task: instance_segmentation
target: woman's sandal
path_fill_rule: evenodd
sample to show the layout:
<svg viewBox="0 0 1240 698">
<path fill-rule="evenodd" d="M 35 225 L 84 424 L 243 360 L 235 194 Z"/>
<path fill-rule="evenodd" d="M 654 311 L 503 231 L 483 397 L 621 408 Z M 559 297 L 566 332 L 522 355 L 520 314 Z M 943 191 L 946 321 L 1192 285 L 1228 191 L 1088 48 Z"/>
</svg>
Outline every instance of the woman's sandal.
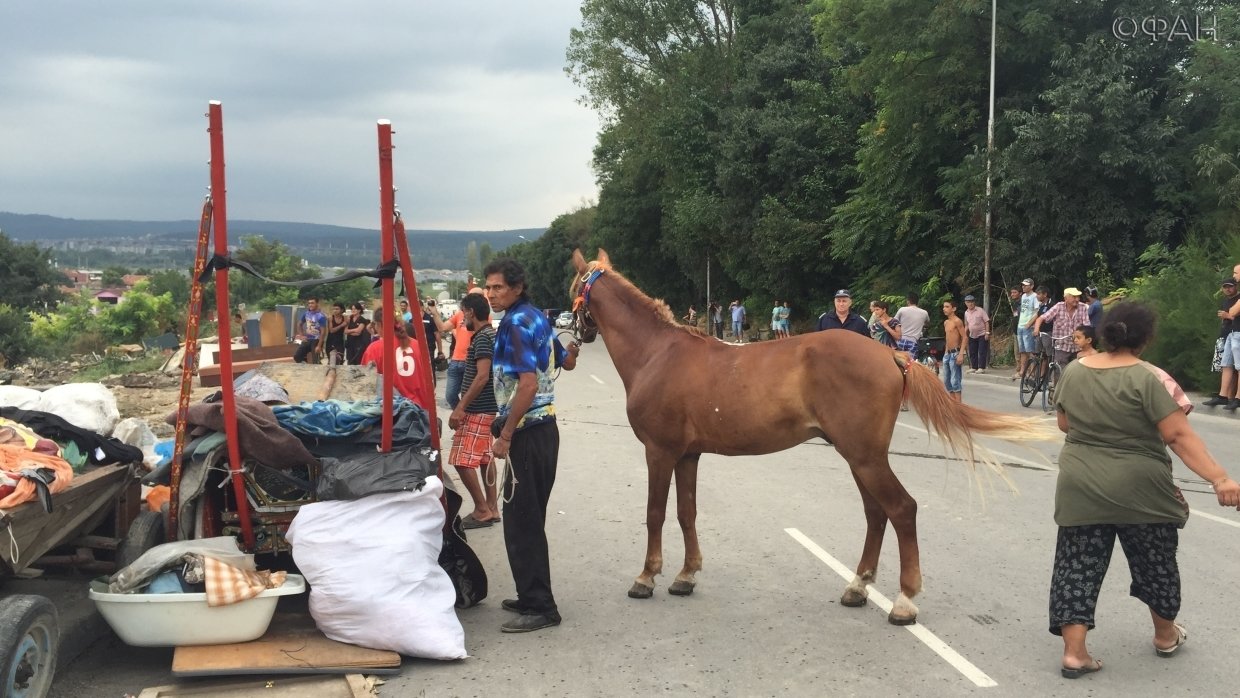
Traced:
<svg viewBox="0 0 1240 698">
<path fill-rule="evenodd" d="M 1187 640 L 1187 633 L 1185 628 L 1178 623 L 1174 625 L 1177 632 L 1177 638 L 1175 643 L 1171 646 L 1167 648 L 1160 648 L 1155 644 L 1155 649 L 1157 656 L 1164 658 L 1169 658 L 1173 656 Z"/>
<path fill-rule="evenodd" d="M 1095 658 L 1092 664 L 1084 666 L 1072 668 L 1066 667 L 1061 667 L 1061 674 L 1063 678 L 1070 679 L 1076 679 L 1091 673 L 1099 672 L 1102 668 L 1102 662 Z"/>
</svg>

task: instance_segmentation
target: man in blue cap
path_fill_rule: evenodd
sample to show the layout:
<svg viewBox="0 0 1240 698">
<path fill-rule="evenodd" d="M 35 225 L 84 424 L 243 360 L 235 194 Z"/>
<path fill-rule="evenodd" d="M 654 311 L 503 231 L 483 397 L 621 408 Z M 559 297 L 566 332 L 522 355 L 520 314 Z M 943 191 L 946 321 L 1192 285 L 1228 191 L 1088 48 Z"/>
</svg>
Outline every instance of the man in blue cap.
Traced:
<svg viewBox="0 0 1240 698">
<path fill-rule="evenodd" d="M 820 316 L 817 329 L 821 331 L 836 329 L 851 330 L 869 338 L 869 332 L 866 322 L 857 314 L 851 310 L 852 300 L 850 291 L 846 289 L 840 289 L 834 295 L 834 312 L 827 312 Z"/>
</svg>

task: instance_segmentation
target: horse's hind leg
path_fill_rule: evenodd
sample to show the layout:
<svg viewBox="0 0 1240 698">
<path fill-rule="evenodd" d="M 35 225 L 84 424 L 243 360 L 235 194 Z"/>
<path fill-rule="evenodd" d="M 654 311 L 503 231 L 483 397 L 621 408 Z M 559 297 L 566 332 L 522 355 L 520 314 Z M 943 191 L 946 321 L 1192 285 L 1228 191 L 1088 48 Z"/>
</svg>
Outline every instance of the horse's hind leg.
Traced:
<svg viewBox="0 0 1240 698">
<path fill-rule="evenodd" d="M 875 581 L 879 557 L 888 519 L 877 499 L 871 495 L 857 475 L 852 473 L 861 497 L 867 524 L 867 530 L 862 555 L 857 567 L 855 577 L 847 586 L 839 602 L 844 606 L 853 607 L 864 606 L 868 597 L 867 585 Z"/>
<path fill-rule="evenodd" d="M 668 495 L 675 462 L 674 458 L 647 448 L 648 482 L 647 523 L 648 542 L 645 563 L 642 571 L 628 592 L 630 598 L 651 598 L 655 584 L 654 578 L 662 572 L 662 530 L 664 522 Z"/>
<path fill-rule="evenodd" d="M 668 589 L 670 594 L 682 596 L 691 595 L 695 585 L 695 575 L 702 567 L 702 559 L 696 529 L 696 479 L 699 454 L 684 456 L 675 466 L 675 476 L 678 511 L 678 521 L 682 530 L 685 549 L 685 560 L 682 569 Z"/>
<path fill-rule="evenodd" d="M 863 488 L 878 502 L 886 516 L 891 522 L 897 536 L 900 558 L 900 582 L 901 592 L 889 614 L 889 622 L 898 625 L 909 625 L 916 621 L 918 610 L 911 600 L 921 591 L 922 584 L 916 528 L 917 503 L 903 487 L 891 470 L 885 452 L 875 460 L 855 465 L 850 461 L 854 475 Z M 870 539 L 867 535 L 867 552 Z"/>
</svg>

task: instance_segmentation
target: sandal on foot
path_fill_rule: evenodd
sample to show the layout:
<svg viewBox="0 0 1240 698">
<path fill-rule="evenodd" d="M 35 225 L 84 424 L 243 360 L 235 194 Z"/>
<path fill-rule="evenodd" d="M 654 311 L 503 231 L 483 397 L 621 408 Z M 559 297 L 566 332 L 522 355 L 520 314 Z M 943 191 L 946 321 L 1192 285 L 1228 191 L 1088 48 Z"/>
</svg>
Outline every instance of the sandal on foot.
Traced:
<svg viewBox="0 0 1240 698">
<path fill-rule="evenodd" d="M 1167 648 L 1160 648 L 1155 644 L 1156 654 L 1160 657 L 1165 658 L 1169 658 L 1173 656 L 1187 640 L 1187 633 L 1185 628 L 1181 625 L 1177 623 L 1175 627 L 1177 634 L 1176 642 L 1171 646 Z"/>
<path fill-rule="evenodd" d="M 494 520 L 479 520 L 471 514 L 462 519 L 462 528 L 469 530 L 493 526 Z"/>
<path fill-rule="evenodd" d="M 1092 664 L 1074 668 L 1066 667 L 1061 667 L 1061 674 L 1063 678 L 1070 679 L 1076 679 L 1091 673 L 1099 672 L 1102 668 L 1102 663 L 1099 659 L 1094 659 Z"/>
</svg>

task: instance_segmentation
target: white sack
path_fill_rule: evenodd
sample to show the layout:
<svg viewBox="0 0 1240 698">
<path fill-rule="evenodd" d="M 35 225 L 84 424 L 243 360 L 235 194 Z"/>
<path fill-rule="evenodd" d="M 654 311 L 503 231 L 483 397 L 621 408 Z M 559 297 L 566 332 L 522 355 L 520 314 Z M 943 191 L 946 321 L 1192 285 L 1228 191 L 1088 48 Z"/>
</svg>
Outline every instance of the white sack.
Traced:
<svg viewBox="0 0 1240 698">
<path fill-rule="evenodd" d="M 148 469 L 154 469 L 159 463 L 162 457 L 154 451 L 157 439 L 146 420 L 138 418 L 128 418 L 119 422 L 112 432 L 112 436 L 124 443 L 135 447 L 143 452 L 143 461 Z"/>
<path fill-rule="evenodd" d="M 78 427 L 92 431 L 104 436 L 110 436 L 119 419 L 119 413 L 115 396 L 107 387 L 99 383 L 72 383 L 51 387 L 44 391 L 38 410 L 54 414 Z"/>
<path fill-rule="evenodd" d="M 302 506 L 285 534 L 295 562 L 311 587 L 310 611 L 319 629 L 331 639 L 373 649 L 392 650 L 408 656 L 445 660 L 465 658 L 464 633 L 454 608 L 456 594 L 451 580 L 438 564 L 445 513 L 439 500 L 444 488 L 438 477 L 430 476 L 421 491 L 374 495 L 353 501 L 323 501 Z"/>
<path fill-rule="evenodd" d="M 0 406 L 7 407 L 14 407 L 26 410 L 38 410 L 43 395 L 40 391 L 20 386 L 0 386 Z"/>
</svg>

